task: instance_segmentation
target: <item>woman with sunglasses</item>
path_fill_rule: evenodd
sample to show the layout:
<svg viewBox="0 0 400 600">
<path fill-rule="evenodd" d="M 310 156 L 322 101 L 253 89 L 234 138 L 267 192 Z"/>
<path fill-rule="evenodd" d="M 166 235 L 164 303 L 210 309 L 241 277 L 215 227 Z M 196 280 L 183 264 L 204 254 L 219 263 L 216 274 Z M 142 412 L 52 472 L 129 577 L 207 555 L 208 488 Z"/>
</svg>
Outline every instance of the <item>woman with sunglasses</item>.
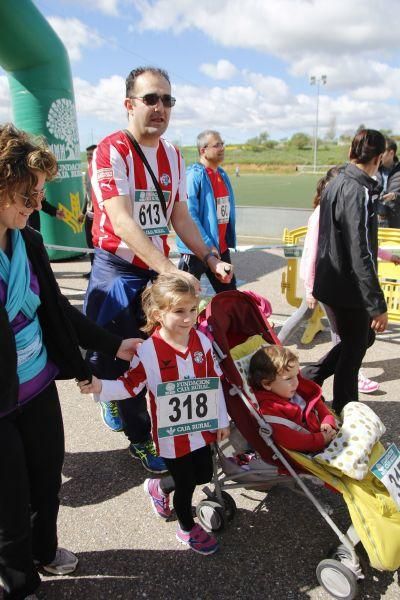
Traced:
<svg viewBox="0 0 400 600">
<path fill-rule="evenodd" d="M 73 553 L 58 547 L 56 527 L 64 450 L 63 423 L 57 391 L 54 380 L 70 378 L 85 380 L 91 375 L 78 347 L 91 348 L 127 360 L 131 358 L 136 345 L 134 340 L 124 340 L 100 328 L 84 316 L 62 296 L 51 269 L 41 236 L 25 224 L 33 211 L 40 209 L 45 181 L 53 178 L 57 171 L 56 159 L 42 143 L 32 141 L 27 134 L 9 125 L 0 126 L 0 456 L 0 584 L 4 589 L 4 598 L 8 600 L 33 599 L 40 582 L 38 567 L 51 574 L 64 574 L 74 571 L 79 560 Z"/>
</svg>

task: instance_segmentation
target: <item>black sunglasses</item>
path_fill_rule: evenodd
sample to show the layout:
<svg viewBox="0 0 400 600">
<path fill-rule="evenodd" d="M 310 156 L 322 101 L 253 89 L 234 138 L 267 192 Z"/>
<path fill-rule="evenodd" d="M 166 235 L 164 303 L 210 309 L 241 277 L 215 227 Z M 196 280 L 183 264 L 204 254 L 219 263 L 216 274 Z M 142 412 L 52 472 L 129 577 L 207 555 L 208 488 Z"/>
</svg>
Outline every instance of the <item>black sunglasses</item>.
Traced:
<svg viewBox="0 0 400 600">
<path fill-rule="evenodd" d="M 150 106 L 155 106 L 160 99 L 164 107 L 170 108 L 174 106 L 176 102 L 175 98 L 169 94 L 160 95 L 156 93 L 148 93 L 143 96 L 139 97 L 132 97 L 132 99 L 138 99 L 142 100 L 145 105 Z"/>
</svg>

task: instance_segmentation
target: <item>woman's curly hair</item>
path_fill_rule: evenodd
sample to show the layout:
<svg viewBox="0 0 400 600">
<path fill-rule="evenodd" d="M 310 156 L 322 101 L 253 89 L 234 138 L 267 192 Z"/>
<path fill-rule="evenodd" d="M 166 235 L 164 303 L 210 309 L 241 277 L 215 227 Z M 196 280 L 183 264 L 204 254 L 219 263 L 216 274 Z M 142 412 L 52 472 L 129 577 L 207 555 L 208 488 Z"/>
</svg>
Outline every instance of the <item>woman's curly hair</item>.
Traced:
<svg viewBox="0 0 400 600">
<path fill-rule="evenodd" d="M 30 194 L 37 184 L 36 172 L 44 173 L 47 181 L 53 179 L 57 173 L 57 162 L 43 138 L 34 138 L 27 133 L 17 129 L 11 122 L 0 126 L 0 209 L 12 203 L 15 192 L 23 190 L 23 193 Z"/>
</svg>

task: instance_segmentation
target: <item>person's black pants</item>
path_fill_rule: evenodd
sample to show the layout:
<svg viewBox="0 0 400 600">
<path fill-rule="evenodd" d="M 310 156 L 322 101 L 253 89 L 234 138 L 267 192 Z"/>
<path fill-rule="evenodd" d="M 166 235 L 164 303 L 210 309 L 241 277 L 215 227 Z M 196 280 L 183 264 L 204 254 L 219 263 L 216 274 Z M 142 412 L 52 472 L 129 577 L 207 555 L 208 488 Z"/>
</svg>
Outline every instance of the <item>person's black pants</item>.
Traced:
<svg viewBox="0 0 400 600">
<path fill-rule="evenodd" d="M 229 284 L 225 284 L 218 280 L 216 276 L 212 272 L 197 256 L 190 254 L 182 254 L 178 266 L 179 269 L 192 274 L 199 280 L 204 273 L 207 277 L 215 292 L 216 293 L 231 290 L 236 290 L 236 279 L 234 274 L 231 281 Z M 231 259 L 229 249 L 221 254 L 221 260 L 230 264 L 231 264 Z"/>
<path fill-rule="evenodd" d="M 179 458 L 172 459 L 164 458 L 166 465 L 171 476 L 168 476 L 160 480 L 160 484 L 161 488 L 164 493 L 170 493 L 174 490 L 173 504 L 181 529 L 185 531 L 190 531 L 195 525 L 192 513 L 192 498 L 196 486 L 210 482 L 213 474 L 212 453 L 210 446 L 205 446 Z"/>
<path fill-rule="evenodd" d="M 310 379 L 321 385 L 328 376 L 334 375 L 332 408 L 338 415 L 348 402 L 358 400 L 358 373 L 367 349 L 374 343 L 375 334 L 371 327 L 371 318 L 364 308 L 352 309 L 330 307 L 334 315 L 338 333 L 341 341 L 330 350 L 318 363 L 307 366 L 301 370 L 303 377 Z"/>
<path fill-rule="evenodd" d="M 92 231 L 93 223 L 93 215 L 91 214 L 86 213 L 85 218 L 84 224 L 85 234 L 87 246 L 89 249 L 93 249 Z M 93 264 L 94 257 L 94 253 L 90 253 L 89 256 L 91 264 Z"/>
<path fill-rule="evenodd" d="M 61 484 L 61 473 L 64 457 L 64 435 L 61 411 L 56 387 L 53 381 L 49 386 L 24 406 L 7 416 L 0 418 L 0 579 L 5 591 L 3 596 L 9 600 L 19 600 L 34 592 L 41 582 L 33 561 L 37 560 L 40 564 L 48 564 L 53 560 L 57 549 L 57 519 L 59 507 L 59 492 Z"/>
</svg>

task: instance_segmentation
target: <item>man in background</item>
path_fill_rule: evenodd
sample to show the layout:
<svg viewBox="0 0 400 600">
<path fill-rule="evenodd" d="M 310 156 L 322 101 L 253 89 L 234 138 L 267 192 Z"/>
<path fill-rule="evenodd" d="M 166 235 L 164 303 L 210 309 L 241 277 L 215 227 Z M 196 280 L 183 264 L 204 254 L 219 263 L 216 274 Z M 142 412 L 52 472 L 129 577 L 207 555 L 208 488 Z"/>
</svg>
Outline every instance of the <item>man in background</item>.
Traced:
<svg viewBox="0 0 400 600">
<path fill-rule="evenodd" d="M 79 217 L 79 222 L 84 222 L 86 242 L 89 249 L 93 249 L 92 230 L 94 213 L 93 212 L 92 190 L 91 181 L 92 172 L 91 171 L 91 165 L 94 151 L 97 147 L 97 145 L 91 145 L 86 148 L 87 170 L 85 184 L 85 199 L 81 214 Z M 93 264 L 93 253 L 89 254 L 91 264 Z M 90 276 L 90 271 L 82 276 L 88 279 Z"/>
<path fill-rule="evenodd" d="M 204 243 L 209 247 L 215 256 L 225 262 L 230 264 L 231 260 L 229 248 L 236 248 L 234 193 L 228 176 L 221 166 L 224 159 L 224 144 L 218 131 L 207 130 L 200 133 L 197 138 L 197 145 L 199 156 L 199 162 L 189 167 L 187 173 L 188 209 L 202 236 Z M 234 275 L 229 284 L 223 283 L 217 279 L 209 267 L 185 245 L 183 241 L 178 237 L 177 246 L 181 256 L 179 264 L 179 269 L 190 273 L 200 280 L 202 274 L 205 273 L 216 293 L 228 290 L 236 289 L 236 281 Z"/>
</svg>

